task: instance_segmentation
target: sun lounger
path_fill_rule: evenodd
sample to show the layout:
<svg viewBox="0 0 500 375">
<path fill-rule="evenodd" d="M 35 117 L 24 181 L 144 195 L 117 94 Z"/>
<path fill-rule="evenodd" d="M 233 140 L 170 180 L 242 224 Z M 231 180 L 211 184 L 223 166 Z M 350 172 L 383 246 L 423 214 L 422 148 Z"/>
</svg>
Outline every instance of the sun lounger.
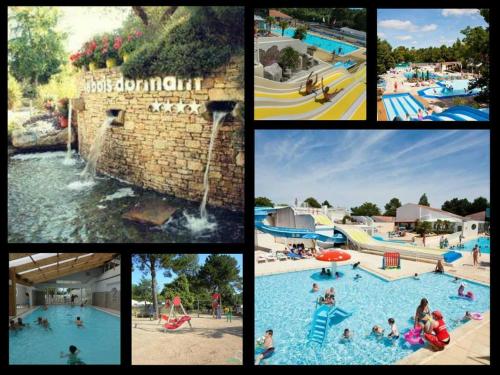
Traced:
<svg viewBox="0 0 500 375">
<path fill-rule="evenodd" d="M 290 251 L 287 255 L 288 258 L 295 260 L 302 259 L 302 256 L 299 255 L 291 252 Z"/>
<path fill-rule="evenodd" d="M 266 257 L 261 255 L 260 255 L 257 260 L 258 263 L 265 263 L 266 261 Z"/>
<path fill-rule="evenodd" d="M 276 253 L 276 258 L 280 261 L 286 261 L 288 259 L 286 255 L 282 253 Z"/>
<path fill-rule="evenodd" d="M 276 257 L 272 254 L 270 254 L 266 256 L 266 260 L 269 262 L 272 262 L 276 260 Z"/>
</svg>

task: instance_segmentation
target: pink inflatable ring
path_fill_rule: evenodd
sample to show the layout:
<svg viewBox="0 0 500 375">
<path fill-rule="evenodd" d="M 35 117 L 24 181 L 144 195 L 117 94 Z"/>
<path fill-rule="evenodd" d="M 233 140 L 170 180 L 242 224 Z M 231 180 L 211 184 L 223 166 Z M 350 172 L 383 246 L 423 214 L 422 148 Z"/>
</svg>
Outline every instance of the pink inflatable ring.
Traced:
<svg viewBox="0 0 500 375">
<path fill-rule="evenodd" d="M 417 326 L 417 328 L 410 329 L 407 333 L 404 334 L 404 338 L 409 344 L 414 345 L 420 345 L 424 344 L 424 341 L 422 337 L 420 337 L 421 328 Z"/>
<path fill-rule="evenodd" d="M 481 313 L 477 312 L 473 312 L 472 314 L 471 312 L 471 318 L 475 320 L 481 320 L 483 319 L 483 315 Z"/>
</svg>

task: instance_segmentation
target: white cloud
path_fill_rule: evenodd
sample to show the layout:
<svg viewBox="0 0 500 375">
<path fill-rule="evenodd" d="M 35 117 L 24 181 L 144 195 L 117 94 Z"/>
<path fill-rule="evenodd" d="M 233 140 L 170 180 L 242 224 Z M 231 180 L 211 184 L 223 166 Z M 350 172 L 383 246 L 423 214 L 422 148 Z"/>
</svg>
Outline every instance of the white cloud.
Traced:
<svg viewBox="0 0 500 375">
<path fill-rule="evenodd" d="M 437 25 L 435 24 L 429 24 L 421 27 L 420 31 L 424 32 L 435 31 L 437 29 Z"/>
<path fill-rule="evenodd" d="M 413 39 L 413 37 L 409 35 L 399 35 L 394 38 L 401 41 L 403 41 L 409 40 Z"/>
<path fill-rule="evenodd" d="M 417 41 L 412 41 L 411 44 L 417 44 Z"/>
<path fill-rule="evenodd" d="M 378 32 L 377 34 L 380 38 L 384 38 L 385 37 L 385 33 L 381 32 Z"/>
<path fill-rule="evenodd" d="M 391 29 L 401 30 L 416 31 L 417 27 L 410 21 L 406 21 L 394 19 L 391 19 L 387 20 L 383 20 L 379 22 L 379 26 L 384 28 Z"/>
<path fill-rule="evenodd" d="M 479 9 L 443 9 L 441 13 L 444 17 L 453 16 L 470 16 L 475 15 L 479 13 Z"/>
</svg>

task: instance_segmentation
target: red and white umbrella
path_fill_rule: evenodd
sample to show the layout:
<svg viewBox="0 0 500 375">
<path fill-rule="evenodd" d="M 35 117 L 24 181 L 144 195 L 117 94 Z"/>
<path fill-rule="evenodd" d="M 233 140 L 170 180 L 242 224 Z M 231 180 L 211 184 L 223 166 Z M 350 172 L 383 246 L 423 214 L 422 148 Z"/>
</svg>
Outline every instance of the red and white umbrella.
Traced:
<svg viewBox="0 0 500 375">
<path fill-rule="evenodd" d="M 316 260 L 327 262 L 331 262 L 332 264 L 332 274 L 336 272 L 337 264 L 337 262 L 346 261 L 351 259 L 351 255 L 349 253 L 336 249 L 325 249 L 325 250 L 320 253 L 321 254 L 316 255 Z"/>
</svg>

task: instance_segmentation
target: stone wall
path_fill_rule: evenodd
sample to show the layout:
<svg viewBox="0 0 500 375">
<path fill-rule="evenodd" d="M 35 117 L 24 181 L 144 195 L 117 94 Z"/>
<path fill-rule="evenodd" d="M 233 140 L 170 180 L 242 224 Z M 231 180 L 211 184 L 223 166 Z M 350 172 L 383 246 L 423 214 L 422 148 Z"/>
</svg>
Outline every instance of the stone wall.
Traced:
<svg viewBox="0 0 500 375">
<path fill-rule="evenodd" d="M 123 126 L 113 126 L 109 129 L 97 167 L 98 171 L 106 173 L 142 187 L 194 201 L 201 201 L 203 194 L 203 176 L 206 164 L 212 128 L 211 117 L 194 114 L 155 112 L 149 110 L 150 104 L 156 101 L 176 103 L 180 100 L 190 103 L 194 99 L 203 105 L 210 101 L 228 100 L 242 102 L 244 98 L 244 74 L 243 57 L 238 57 L 209 76 L 203 77 L 201 90 L 191 91 L 160 91 L 104 92 L 89 93 L 85 91 L 85 82 L 91 80 L 97 81 L 106 77 L 114 81 L 121 76 L 119 68 L 101 70 L 82 73 L 80 89 L 85 108 L 78 112 L 79 142 L 80 154 L 86 159 L 93 143 L 97 128 L 104 122 L 107 109 L 125 109 Z M 228 120 L 221 125 L 214 146 L 209 177 L 210 187 L 207 204 L 235 210 L 243 210 L 244 204 L 244 123 L 229 116 Z"/>
</svg>

